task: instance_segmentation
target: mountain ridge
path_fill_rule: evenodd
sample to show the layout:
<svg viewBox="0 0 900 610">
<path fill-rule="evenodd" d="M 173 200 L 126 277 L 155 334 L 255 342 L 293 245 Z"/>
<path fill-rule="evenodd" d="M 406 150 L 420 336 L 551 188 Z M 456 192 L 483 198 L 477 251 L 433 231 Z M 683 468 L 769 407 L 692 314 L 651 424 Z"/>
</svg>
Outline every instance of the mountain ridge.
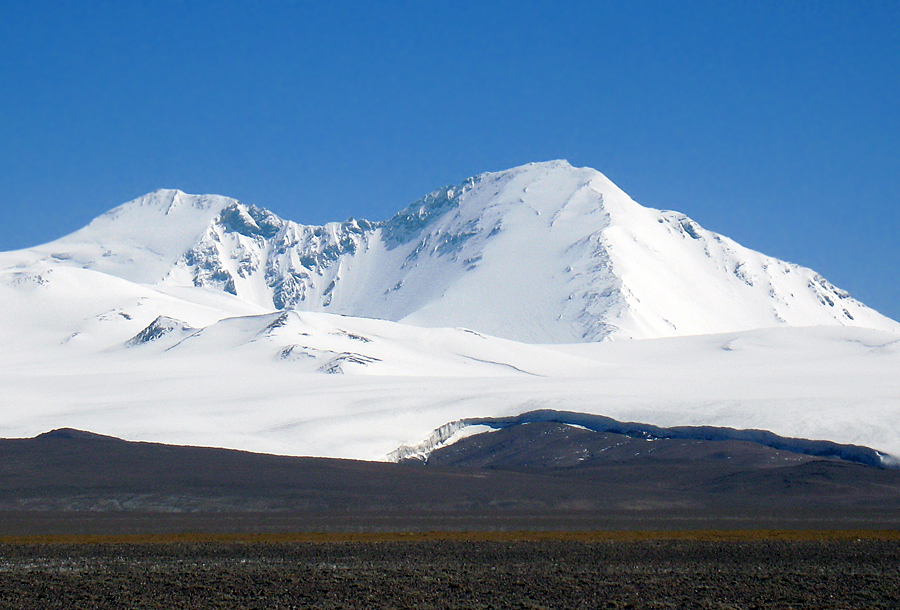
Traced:
<svg viewBox="0 0 900 610">
<path fill-rule="evenodd" d="M 29 250 L 51 264 L 81 266 L 145 284 L 180 289 L 190 287 L 224 292 L 263 310 L 295 309 L 383 319 L 423 326 L 465 327 L 504 338 L 533 343 L 561 343 L 718 333 L 781 325 L 843 324 L 900 332 L 900 324 L 871 310 L 811 270 L 757 253 L 704 228 L 682 213 L 641 207 L 599 172 L 555 160 L 474 176 L 455 186 L 438 188 L 388 219 L 376 222 L 352 219 L 313 227 L 280 218 L 270 211 L 226 197 L 159 190 L 115 208 L 72 235 Z"/>
</svg>

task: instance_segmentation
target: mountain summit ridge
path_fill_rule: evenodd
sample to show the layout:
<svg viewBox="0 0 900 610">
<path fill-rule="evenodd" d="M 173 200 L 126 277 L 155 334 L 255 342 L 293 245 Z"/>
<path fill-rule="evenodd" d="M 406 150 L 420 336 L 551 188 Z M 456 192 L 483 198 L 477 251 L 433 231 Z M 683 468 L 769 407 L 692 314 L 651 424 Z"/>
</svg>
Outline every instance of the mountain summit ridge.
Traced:
<svg viewBox="0 0 900 610">
<path fill-rule="evenodd" d="M 597 170 L 574 167 L 562 160 L 531 164 L 469 178 L 457 185 L 436 189 L 388 219 L 376 222 L 354 219 L 317 226 L 301 225 L 258 207 L 218 195 L 189 195 L 177 190 L 160 189 L 111 210 L 72 235 L 28 251 L 46 263 L 81 266 L 135 282 L 169 288 L 197 288 L 226 293 L 263 310 L 295 309 L 391 320 L 423 326 L 464 327 L 505 338 L 532 343 L 569 343 L 718 333 L 773 326 L 850 325 L 900 332 L 900 324 L 870 309 L 811 270 L 755 252 L 703 227 L 682 213 L 642 207 Z"/>
</svg>

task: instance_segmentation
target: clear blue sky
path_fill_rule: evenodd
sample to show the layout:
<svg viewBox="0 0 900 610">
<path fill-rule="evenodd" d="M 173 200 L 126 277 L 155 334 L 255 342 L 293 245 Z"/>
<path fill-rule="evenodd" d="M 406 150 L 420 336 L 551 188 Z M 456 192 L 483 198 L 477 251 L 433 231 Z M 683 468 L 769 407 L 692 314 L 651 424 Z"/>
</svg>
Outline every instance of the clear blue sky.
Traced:
<svg viewBox="0 0 900 610">
<path fill-rule="evenodd" d="M 705 226 L 760 251 L 813 268 L 881 312 L 900 319 L 900 1 L 531 2 L 515 1 L 447 2 L 232 2 L 228 1 L 64 2 L 0 0 L 0 251 L 47 242 L 76 229 L 113 206 L 160 187 L 229 195 L 306 224 L 357 217 L 379 221 L 439 185 L 456 183 L 474 174 L 557 157 L 601 170 L 645 206 L 683 211 Z"/>
</svg>

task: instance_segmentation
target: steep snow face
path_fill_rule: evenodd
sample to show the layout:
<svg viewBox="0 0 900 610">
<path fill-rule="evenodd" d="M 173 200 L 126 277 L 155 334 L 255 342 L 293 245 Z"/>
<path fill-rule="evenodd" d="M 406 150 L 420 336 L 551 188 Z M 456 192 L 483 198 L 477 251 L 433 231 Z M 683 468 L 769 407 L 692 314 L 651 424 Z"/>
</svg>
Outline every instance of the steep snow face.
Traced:
<svg viewBox="0 0 900 610">
<path fill-rule="evenodd" d="M 350 221 L 322 226 L 306 226 L 284 220 L 264 209 L 234 202 L 222 210 L 194 244 L 179 259 L 164 280 L 164 284 L 176 286 L 190 285 L 221 290 L 263 307 L 275 310 L 286 309 L 329 310 L 337 283 L 342 281 L 342 269 L 367 249 L 374 225 L 365 221 Z"/>
<path fill-rule="evenodd" d="M 622 280 L 622 294 L 627 304 L 613 319 L 605 318 L 618 330 L 613 334 L 637 338 L 704 334 L 776 326 L 849 325 L 896 331 L 900 325 L 865 306 L 811 270 L 752 251 L 725 237 L 704 229 L 682 214 L 644 209 L 628 222 L 618 222 L 603 233 L 604 248 L 618 277 Z"/>
<path fill-rule="evenodd" d="M 682 214 L 641 207 L 599 172 L 560 161 L 534 164 L 469 179 L 457 186 L 436 190 L 383 223 L 350 220 L 314 228 L 285 221 L 264 210 L 236 203 L 226 208 L 167 278 L 167 282 L 217 288 L 263 307 L 319 311 L 391 320 L 424 326 L 463 326 L 505 338 L 535 343 L 558 343 L 703 334 L 781 325 L 854 325 L 896 331 L 900 325 L 869 309 L 810 270 L 760 254 L 705 229 Z"/>
<path fill-rule="evenodd" d="M 496 335 L 532 342 L 565 343 L 617 338 L 643 338 L 714 333 L 787 324 L 798 326 L 825 324 L 857 325 L 896 331 L 900 325 L 865 307 L 812 271 L 762 255 L 703 228 L 684 215 L 641 207 L 600 173 L 590 169 L 576 169 L 563 162 L 551 162 L 483 176 L 465 185 L 456 205 L 441 214 L 416 237 L 411 263 L 426 270 L 435 259 L 455 265 L 456 276 L 444 271 L 439 295 L 401 320 L 421 325 L 465 325 Z"/>
<path fill-rule="evenodd" d="M 354 220 L 317 227 L 298 225 L 254 207 L 236 203 L 225 208 L 166 278 L 166 284 L 191 285 L 219 289 L 264 307 L 297 309 L 385 319 L 425 326 L 462 326 L 517 340 L 551 343 L 604 339 L 618 330 L 606 322 L 628 307 L 608 255 L 598 240 L 611 221 L 599 187 L 617 195 L 635 210 L 643 210 L 594 170 L 578 170 L 563 162 L 551 162 L 472 178 L 459 185 L 436 190 L 386 221 L 378 223 Z"/>
<path fill-rule="evenodd" d="M 483 175 L 434 191 L 385 222 L 352 221 L 309 227 L 279 218 L 271 212 L 224 197 L 186 195 L 178 191 L 158 191 L 113 210 L 79 232 L 51 244 L 26 251 L 31 260 L 15 262 L 38 273 L 55 266 L 78 266 L 153 286 L 191 300 L 186 288 L 223 293 L 259 311 L 294 309 L 382 319 L 432 327 L 466 327 L 500 337 L 532 343 L 563 343 L 705 334 L 775 326 L 848 325 L 900 332 L 900 325 L 861 304 L 813 271 L 763 255 L 703 228 L 682 214 L 641 207 L 599 172 L 555 160 Z"/>
</svg>

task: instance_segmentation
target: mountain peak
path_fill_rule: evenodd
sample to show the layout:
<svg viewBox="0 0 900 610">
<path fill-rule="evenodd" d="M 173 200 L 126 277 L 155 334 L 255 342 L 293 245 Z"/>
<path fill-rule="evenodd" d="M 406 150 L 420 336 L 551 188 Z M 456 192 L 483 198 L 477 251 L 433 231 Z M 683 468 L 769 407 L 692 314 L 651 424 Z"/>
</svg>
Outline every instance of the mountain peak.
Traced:
<svg viewBox="0 0 900 610">
<path fill-rule="evenodd" d="M 210 214 L 215 215 L 225 207 L 237 202 L 237 200 L 217 195 L 192 195 L 177 189 L 158 189 L 136 199 L 125 203 L 107 212 L 96 219 L 90 225 L 103 225 L 111 221 L 127 221 L 133 218 L 139 217 L 143 220 L 149 220 L 158 215 L 183 217 L 190 214 L 197 215 L 204 218 L 208 218 Z"/>
<path fill-rule="evenodd" d="M 54 255 L 58 254 L 81 266 L 142 283 L 156 283 L 165 276 L 180 256 L 199 240 L 216 217 L 227 207 L 238 203 L 236 199 L 215 195 L 191 195 L 175 189 L 160 189 L 123 204 L 94 219 L 89 225 L 78 231 L 34 250 Z"/>
<path fill-rule="evenodd" d="M 488 174 L 495 173 L 499 174 L 508 173 L 519 173 L 525 171 L 546 171 L 558 169 L 580 169 L 571 165 L 567 159 L 552 159 L 546 161 L 532 162 L 497 172 L 487 172 Z"/>
</svg>

